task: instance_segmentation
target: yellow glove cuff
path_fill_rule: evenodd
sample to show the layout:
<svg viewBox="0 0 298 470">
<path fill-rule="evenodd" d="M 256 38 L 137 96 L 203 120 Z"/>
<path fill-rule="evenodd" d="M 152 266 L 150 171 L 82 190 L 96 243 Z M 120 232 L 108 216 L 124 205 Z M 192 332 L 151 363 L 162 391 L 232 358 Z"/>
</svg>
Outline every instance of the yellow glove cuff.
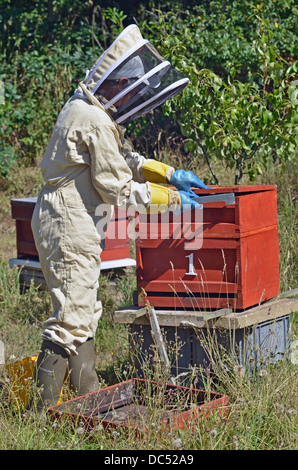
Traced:
<svg viewBox="0 0 298 470">
<path fill-rule="evenodd" d="M 150 183 L 152 198 L 151 204 L 159 205 L 164 204 L 168 206 L 169 204 L 169 189 L 166 187 L 162 186 L 152 183 Z"/>
<path fill-rule="evenodd" d="M 168 184 L 175 169 L 172 167 L 163 163 L 159 162 L 155 160 L 150 160 L 143 165 L 143 173 L 146 180 L 147 181 L 154 183 Z"/>
<path fill-rule="evenodd" d="M 162 186 L 152 183 L 150 183 L 151 192 L 152 196 L 151 204 L 147 210 L 147 213 L 163 213 L 167 211 L 170 206 L 172 210 L 177 210 L 181 205 L 181 198 L 178 191 L 174 191 L 166 187 Z"/>
</svg>

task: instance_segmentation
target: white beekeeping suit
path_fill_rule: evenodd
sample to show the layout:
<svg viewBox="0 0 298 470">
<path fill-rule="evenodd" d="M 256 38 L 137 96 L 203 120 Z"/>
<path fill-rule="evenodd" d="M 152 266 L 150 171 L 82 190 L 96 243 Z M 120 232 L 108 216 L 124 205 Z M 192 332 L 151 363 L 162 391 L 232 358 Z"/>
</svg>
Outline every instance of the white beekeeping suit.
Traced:
<svg viewBox="0 0 298 470">
<path fill-rule="evenodd" d="M 175 171 L 172 167 L 144 157 L 133 151 L 125 144 L 123 126 L 133 119 L 151 110 L 183 89 L 189 81 L 163 59 L 149 42 L 143 38 L 137 26 L 131 25 L 126 28 L 94 65 L 60 113 L 49 142 L 41 166 L 45 185 L 38 198 L 32 221 L 32 227 L 41 265 L 52 298 L 53 314 L 44 322 L 43 343 L 36 370 L 37 383 L 45 388 L 40 405 L 53 403 L 59 395 L 67 364 L 70 366 L 72 385 L 82 393 L 93 390 L 99 385 L 94 369 L 94 348 L 92 342 L 102 310 L 101 303 L 97 298 L 98 280 L 100 273 L 100 256 L 103 246 L 103 237 L 97 228 L 103 217 L 97 207 L 106 206 L 111 216 L 113 206 L 128 208 L 132 206 L 148 208 L 154 204 L 163 204 L 177 208 L 188 199 L 182 192 L 172 190 L 158 183 L 169 183 Z M 81 369 L 85 362 L 91 366 L 86 368 L 85 379 Z M 44 351 L 48 349 L 53 353 L 47 359 Z M 55 387 L 51 381 L 55 374 Z M 105 214 L 105 224 L 110 219 Z"/>
</svg>

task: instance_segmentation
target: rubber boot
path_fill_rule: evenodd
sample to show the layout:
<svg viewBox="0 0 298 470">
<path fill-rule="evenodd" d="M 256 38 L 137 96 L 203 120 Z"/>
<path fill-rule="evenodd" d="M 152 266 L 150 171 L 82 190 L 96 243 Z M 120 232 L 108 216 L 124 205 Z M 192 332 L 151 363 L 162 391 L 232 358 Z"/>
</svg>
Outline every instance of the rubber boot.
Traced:
<svg viewBox="0 0 298 470">
<path fill-rule="evenodd" d="M 72 389 L 76 395 L 81 396 L 90 393 L 99 389 L 99 382 L 98 377 L 95 370 L 95 354 L 94 339 L 88 339 L 87 341 L 77 348 L 78 355 L 69 357 L 69 361 L 70 383 Z"/>
<path fill-rule="evenodd" d="M 37 391 L 40 395 L 40 400 L 37 402 L 36 409 L 39 415 L 49 407 L 57 404 L 59 399 L 65 376 L 68 364 L 68 360 L 69 356 L 63 348 L 49 341 L 45 340 L 42 344 L 41 351 L 38 357 L 33 379 L 37 387 Z M 30 407 L 32 410 L 32 402 Z"/>
</svg>

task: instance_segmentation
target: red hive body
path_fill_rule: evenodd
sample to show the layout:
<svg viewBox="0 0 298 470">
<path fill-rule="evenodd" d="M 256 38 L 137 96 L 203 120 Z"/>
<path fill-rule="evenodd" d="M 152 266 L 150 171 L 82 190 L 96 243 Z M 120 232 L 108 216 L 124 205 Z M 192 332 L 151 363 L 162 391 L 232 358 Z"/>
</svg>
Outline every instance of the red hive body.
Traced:
<svg viewBox="0 0 298 470">
<path fill-rule="evenodd" d="M 151 306 L 164 308 L 209 309 L 216 309 L 229 307 L 235 309 L 245 309 L 279 295 L 279 249 L 277 219 L 277 193 L 276 186 L 228 186 L 224 185 L 205 190 L 196 190 L 197 195 L 235 193 L 235 204 L 227 205 L 219 201 L 203 204 L 202 244 L 200 248 L 193 250 L 185 249 L 185 237 L 177 238 L 177 224 L 173 215 L 169 214 L 169 228 L 163 229 L 161 215 L 156 215 L 154 220 L 147 215 L 139 215 L 138 237 L 136 243 L 138 306 L 144 306 L 147 300 Z M 191 226 L 192 232 L 196 228 L 192 217 Z M 162 235 L 167 229 L 170 235 L 166 238 Z"/>
<path fill-rule="evenodd" d="M 107 227 L 105 234 L 105 248 L 101 255 L 101 261 L 107 261 L 125 258 L 130 258 L 130 252 L 129 239 L 127 233 L 128 220 L 127 215 L 125 210 L 120 210 L 115 206 L 113 215 L 111 220 Z"/>
<path fill-rule="evenodd" d="M 16 220 L 17 250 L 17 256 L 21 259 L 27 259 L 38 260 L 38 253 L 35 244 L 31 227 L 31 220 L 37 198 L 11 199 L 12 218 Z M 107 261 L 125 258 L 129 258 L 130 252 L 129 239 L 127 235 L 127 231 L 128 219 L 125 211 L 115 208 L 112 218 L 107 228 L 105 241 L 106 240 L 105 250 L 101 253 L 101 261 Z"/>
</svg>

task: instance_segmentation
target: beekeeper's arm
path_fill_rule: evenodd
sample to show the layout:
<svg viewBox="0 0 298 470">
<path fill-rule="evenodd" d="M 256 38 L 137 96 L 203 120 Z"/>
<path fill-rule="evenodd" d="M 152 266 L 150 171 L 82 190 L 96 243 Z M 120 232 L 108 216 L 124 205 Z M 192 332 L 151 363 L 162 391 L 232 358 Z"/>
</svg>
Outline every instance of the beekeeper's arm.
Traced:
<svg viewBox="0 0 298 470">
<path fill-rule="evenodd" d="M 103 125 L 94 129 L 83 137 L 88 148 L 90 155 L 91 176 L 93 185 L 105 203 L 119 207 L 123 205 L 127 208 L 133 206 L 137 209 L 143 206 L 145 209 L 149 209 L 150 205 L 165 205 L 176 210 L 181 207 L 181 196 L 178 191 L 174 191 L 169 188 L 165 187 L 146 181 L 141 183 L 134 181 L 132 172 L 122 155 L 120 154 L 118 146 L 118 132 L 113 126 Z"/>
<path fill-rule="evenodd" d="M 191 187 L 202 188 L 207 188 L 207 186 L 195 175 L 190 171 L 177 170 L 173 167 L 153 159 L 147 159 L 138 153 L 133 151 L 127 140 L 123 140 L 122 152 L 127 163 L 132 172 L 134 180 L 141 182 L 151 182 L 151 188 L 154 188 L 154 196 L 150 212 L 154 212 L 152 206 L 162 200 L 165 205 L 167 200 L 169 205 L 176 203 L 176 198 L 180 196 L 179 209 L 182 211 L 186 204 L 191 208 L 197 206 L 193 199 L 196 195 L 192 192 Z M 159 184 L 170 184 L 174 186 L 178 189 L 179 196 L 175 194 L 169 189 L 159 186 Z"/>
<path fill-rule="evenodd" d="M 191 172 L 186 172 L 182 170 L 177 171 L 172 167 L 155 160 L 147 159 L 143 156 L 135 152 L 131 152 L 126 155 L 126 161 L 132 172 L 135 180 L 142 182 L 149 181 L 152 194 L 152 201 L 150 207 L 150 212 L 162 212 L 157 208 L 153 207 L 162 204 L 172 208 L 172 210 L 178 210 L 182 211 L 186 205 L 192 209 L 198 205 L 193 199 L 197 196 L 189 189 L 192 187 L 201 187 L 208 188 Z M 178 174 L 178 181 L 182 179 L 182 184 L 179 185 L 178 191 L 172 191 L 171 189 L 161 185 L 167 184 L 178 185 L 176 178 Z"/>
<path fill-rule="evenodd" d="M 188 192 L 192 192 L 190 187 L 209 189 L 192 171 L 187 171 L 180 169 L 176 170 L 172 167 L 161 162 L 154 160 L 147 160 L 143 166 L 143 173 L 146 180 L 156 183 L 165 184 L 169 184 L 175 186 L 178 190 Z"/>
<path fill-rule="evenodd" d="M 174 186 L 179 190 L 190 192 L 192 187 L 206 189 L 207 187 L 199 178 L 190 171 L 178 170 L 171 166 L 153 159 L 147 159 L 138 153 L 133 151 L 127 140 L 123 139 L 122 142 L 122 152 L 127 163 L 133 174 L 133 178 L 137 181 L 142 182 L 148 181 L 153 183 L 162 184 L 170 184 Z"/>
</svg>

